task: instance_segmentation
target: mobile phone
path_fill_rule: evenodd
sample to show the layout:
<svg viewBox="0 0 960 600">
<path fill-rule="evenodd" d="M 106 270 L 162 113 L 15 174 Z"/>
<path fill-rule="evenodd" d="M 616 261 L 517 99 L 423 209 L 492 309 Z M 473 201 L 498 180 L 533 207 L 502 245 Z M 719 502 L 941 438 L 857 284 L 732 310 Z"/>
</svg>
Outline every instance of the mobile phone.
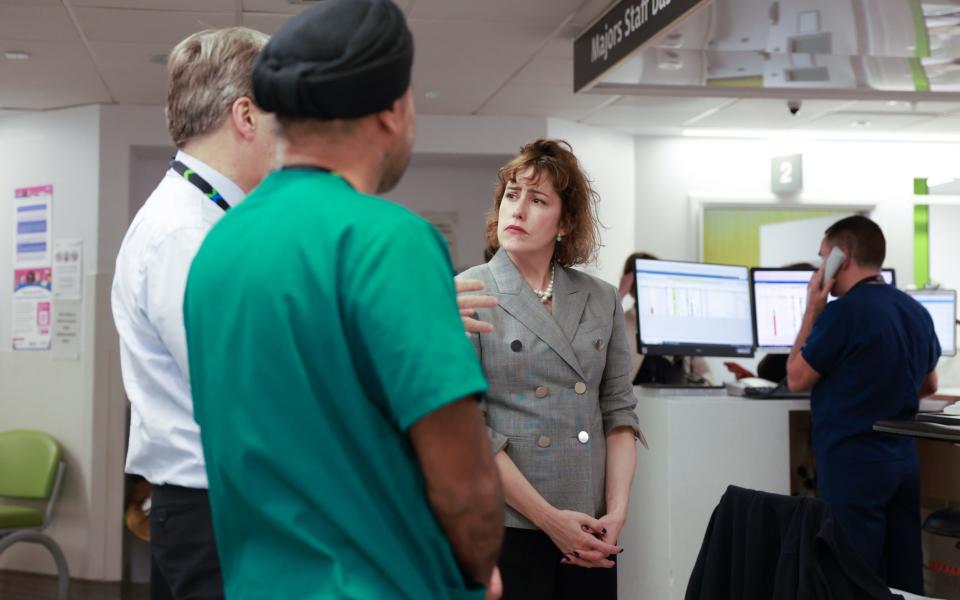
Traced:
<svg viewBox="0 0 960 600">
<path fill-rule="evenodd" d="M 847 258 L 846 254 L 838 247 L 834 246 L 832 249 L 825 262 L 825 265 L 821 282 L 821 288 L 831 279 L 836 275 L 840 267 Z"/>
</svg>

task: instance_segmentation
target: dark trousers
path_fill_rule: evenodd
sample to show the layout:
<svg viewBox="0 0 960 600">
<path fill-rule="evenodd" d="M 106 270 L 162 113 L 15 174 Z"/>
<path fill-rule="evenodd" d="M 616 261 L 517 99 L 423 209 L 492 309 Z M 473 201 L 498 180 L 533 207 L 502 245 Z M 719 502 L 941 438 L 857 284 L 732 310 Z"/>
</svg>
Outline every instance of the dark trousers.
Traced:
<svg viewBox="0 0 960 600">
<path fill-rule="evenodd" d="M 599 568 L 589 569 L 560 563 L 563 555 L 543 531 L 514 528 L 506 528 L 499 564 L 504 587 L 503 600 L 617 600 L 617 578 L 616 567 L 609 569 Z"/>
<path fill-rule="evenodd" d="M 923 589 L 919 479 L 919 468 L 916 459 L 891 462 L 860 463 L 848 465 L 818 464 L 818 494 L 830 507 L 835 519 L 853 546 L 869 566 L 892 587 L 922 595 Z"/>
<path fill-rule="evenodd" d="M 207 491 L 168 485 L 153 486 L 150 521 L 152 570 L 151 577 L 151 596 L 153 600 L 209 600 L 225 598 L 216 548 Z"/>
</svg>

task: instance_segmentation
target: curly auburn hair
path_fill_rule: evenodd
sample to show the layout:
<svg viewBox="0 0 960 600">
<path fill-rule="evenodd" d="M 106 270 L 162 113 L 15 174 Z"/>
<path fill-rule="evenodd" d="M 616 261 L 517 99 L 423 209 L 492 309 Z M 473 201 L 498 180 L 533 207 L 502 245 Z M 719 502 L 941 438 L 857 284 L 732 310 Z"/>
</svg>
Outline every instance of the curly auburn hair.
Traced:
<svg viewBox="0 0 960 600">
<path fill-rule="evenodd" d="M 487 247 L 484 255 L 492 257 L 499 248 L 498 232 L 499 210 L 507 185 L 516 182 L 518 174 L 532 167 L 535 180 L 547 175 L 561 200 L 560 227 L 566 231 L 562 242 L 556 243 L 553 260 L 565 268 L 594 261 L 600 245 L 600 225 L 595 212 L 599 197 L 583 170 L 569 143 L 563 140 L 539 139 L 523 146 L 519 154 L 498 171 L 498 180 L 493 189 L 493 205 L 486 218 L 485 233 Z"/>
</svg>

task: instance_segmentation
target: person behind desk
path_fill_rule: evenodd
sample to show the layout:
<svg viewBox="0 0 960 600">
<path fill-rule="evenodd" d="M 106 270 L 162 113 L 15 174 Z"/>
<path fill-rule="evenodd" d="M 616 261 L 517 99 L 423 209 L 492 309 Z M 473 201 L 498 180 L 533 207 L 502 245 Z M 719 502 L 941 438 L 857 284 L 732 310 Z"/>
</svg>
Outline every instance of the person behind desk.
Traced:
<svg viewBox="0 0 960 600">
<path fill-rule="evenodd" d="M 710 369 L 704 357 L 662 356 L 647 356 L 639 353 L 637 347 L 637 316 L 636 312 L 637 294 L 635 263 L 636 259 L 660 260 L 655 256 L 646 252 L 633 252 L 625 261 L 619 287 L 619 294 L 623 306 L 626 331 L 631 353 L 632 362 L 630 380 L 635 385 L 646 383 L 677 384 L 710 384 Z"/>
<path fill-rule="evenodd" d="M 782 382 L 787 376 L 787 362 L 789 357 L 789 353 L 769 353 L 760 360 L 757 366 L 757 376 L 772 382 Z M 816 270 L 816 267 L 809 263 L 802 262 L 788 265 L 783 268 L 792 269 Z"/>
<path fill-rule="evenodd" d="M 881 228 L 864 216 L 851 216 L 828 227 L 819 252 L 824 259 L 837 246 L 848 256 L 834 277 L 822 286 L 823 266 L 811 279 L 801 328 L 787 362 L 788 386 L 795 391 L 810 391 L 813 447 L 818 468 L 818 494 L 829 504 L 839 524 L 866 562 L 893 587 L 922 595 L 922 559 L 920 533 L 918 457 L 914 439 L 873 432 L 874 421 L 911 419 L 917 412 L 920 397 L 935 392 L 938 380 L 934 369 L 941 353 L 930 314 L 910 296 L 883 282 L 880 271 L 885 255 L 885 241 Z M 830 289 L 839 299 L 827 305 Z"/>
<path fill-rule="evenodd" d="M 488 263 L 468 269 L 462 276 L 482 281 L 500 303 L 495 309 L 477 311 L 480 319 L 493 324 L 493 331 L 472 337 L 490 385 L 486 400 L 486 421 L 504 487 L 507 508 L 505 537 L 500 563 L 506 599 L 594 598 L 615 600 L 618 592 L 614 556 L 618 553 L 617 538 L 625 523 L 636 460 L 635 439 L 639 434 L 636 402 L 629 378 L 630 362 L 620 303 L 614 287 L 570 267 L 587 262 L 595 253 L 599 242 L 594 207 L 596 195 L 567 143 L 554 140 L 539 140 L 524 146 L 519 154 L 499 171 L 491 210 L 487 218 L 486 242 L 494 252 Z"/>
</svg>

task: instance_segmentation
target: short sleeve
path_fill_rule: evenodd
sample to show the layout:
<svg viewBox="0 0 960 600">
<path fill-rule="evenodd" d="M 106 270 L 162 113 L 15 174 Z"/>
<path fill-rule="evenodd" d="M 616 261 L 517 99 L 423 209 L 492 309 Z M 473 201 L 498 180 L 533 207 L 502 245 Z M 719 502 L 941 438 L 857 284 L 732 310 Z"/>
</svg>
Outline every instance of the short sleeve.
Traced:
<svg viewBox="0 0 960 600">
<path fill-rule="evenodd" d="M 346 247 L 340 260 L 341 301 L 355 362 L 375 395 L 379 398 L 397 427 L 405 431 L 426 415 L 456 400 L 485 393 L 487 385 L 473 346 L 465 333 L 456 302 L 452 267 L 445 241 L 429 223 L 404 211 L 394 222 L 356 231 L 343 242 Z"/>
<path fill-rule="evenodd" d="M 928 322 L 928 328 L 930 340 L 928 368 L 926 373 L 929 373 L 935 370 L 942 353 L 942 350 L 932 319 L 929 314 L 924 311 L 926 317 Z"/>
<path fill-rule="evenodd" d="M 847 348 L 848 340 L 848 332 L 850 319 L 844 317 L 843 303 L 836 301 L 828 305 L 816 320 L 812 329 L 801 352 L 803 357 L 812 368 L 821 376 L 825 376 L 832 372 L 842 358 Z"/>
</svg>

